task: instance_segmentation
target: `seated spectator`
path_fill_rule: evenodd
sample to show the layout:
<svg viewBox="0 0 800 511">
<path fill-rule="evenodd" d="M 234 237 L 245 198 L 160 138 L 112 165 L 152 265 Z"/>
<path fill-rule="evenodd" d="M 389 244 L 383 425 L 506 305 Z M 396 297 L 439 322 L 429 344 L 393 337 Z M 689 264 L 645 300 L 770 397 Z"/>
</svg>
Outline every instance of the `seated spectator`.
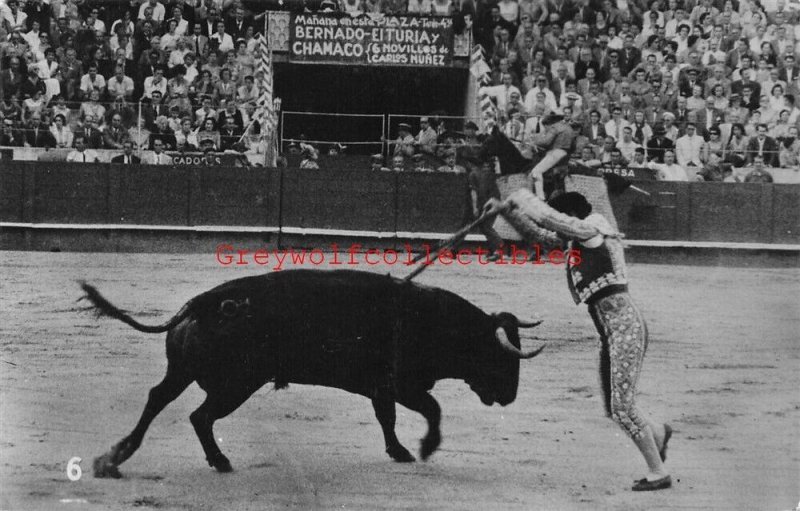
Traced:
<svg viewBox="0 0 800 511">
<path fill-rule="evenodd" d="M 40 97 L 44 97 L 46 93 L 46 87 L 44 82 L 39 77 L 39 70 L 34 66 L 30 66 L 27 71 L 27 79 L 21 82 L 19 89 L 19 98 L 23 101 L 34 96 L 34 92 L 37 91 L 40 93 Z"/>
<path fill-rule="evenodd" d="M 200 98 L 200 102 L 204 97 L 212 98 L 215 90 L 215 86 L 213 77 L 210 71 L 204 67 L 199 78 L 195 84 L 195 94 L 197 98 Z"/>
<path fill-rule="evenodd" d="M 123 13 L 122 18 L 115 20 L 112 24 L 109 33 L 113 34 L 112 40 L 120 34 L 133 34 L 135 30 L 135 25 L 132 16 L 131 11 L 126 9 Z"/>
<path fill-rule="evenodd" d="M 160 66 L 155 69 L 153 76 L 148 76 L 144 81 L 144 91 L 142 96 L 142 100 L 146 99 L 150 99 L 153 91 L 158 90 L 162 93 L 162 97 L 167 95 L 167 81 L 164 75 L 164 69 Z"/>
<path fill-rule="evenodd" d="M 23 118 L 27 119 L 28 118 L 35 113 L 42 114 L 46 106 L 47 101 L 39 90 L 37 88 L 32 92 L 33 96 L 28 98 L 23 101 L 22 109 L 23 111 Z"/>
<path fill-rule="evenodd" d="M 166 150 L 174 150 L 176 147 L 175 135 L 173 130 L 169 127 L 168 120 L 166 116 L 161 115 L 156 118 L 154 128 L 150 129 L 149 140 L 149 149 L 154 150 L 155 146 L 155 141 L 160 141 L 162 146 Z"/>
<path fill-rule="evenodd" d="M 686 128 L 686 134 L 676 140 L 676 158 L 678 165 L 685 168 L 692 167 L 702 167 L 702 162 L 700 156 L 701 150 L 705 142 L 703 138 L 696 134 L 696 125 L 692 123 L 687 123 Z"/>
<path fill-rule="evenodd" d="M 753 158 L 752 163 L 753 169 L 744 177 L 744 182 L 749 183 L 773 183 L 773 178 L 771 174 L 764 169 L 765 162 L 763 157 L 757 154 Z"/>
<path fill-rule="evenodd" d="M 80 82 L 80 93 L 84 99 L 90 96 L 93 90 L 101 91 L 106 89 L 106 81 L 104 77 L 98 73 L 98 62 L 92 62 L 88 68 L 88 72 L 81 77 Z"/>
<path fill-rule="evenodd" d="M 179 36 L 188 36 L 190 25 L 189 18 L 193 16 L 186 16 L 183 8 L 182 7 L 182 2 L 178 2 L 172 9 L 172 18 L 166 21 L 168 23 L 174 20 L 176 23 L 175 33 Z"/>
<path fill-rule="evenodd" d="M 122 124 L 122 115 L 116 112 L 111 119 L 111 124 L 104 129 L 103 136 L 104 147 L 107 149 L 115 149 L 119 150 L 123 149 L 123 144 L 130 139 L 128 131 Z"/>
<path fill-rule="evenodd" d="M 456 157 L 456 153 L 455 149 L 449 149 L 446 154 L 446 163 L 443 165 L 437 168 L 437 172 L 445 172 L 462 174 L 466 174 L 466 168 L 461 165 L 457 164 Z"/>
<path fill-rule="evenodd" d="M 73 145 L 77 147 L 76 143 L 79 136 L 82 138 L 85 146 L 92 149 L 99 149 L 103 147 L 103 133 L 99 128 L 97 122 L 98 118 L 91 114 L 87 114 L 83 121 L 83 126 L 74 132 Z"/>
<path fill-rule="evenodd" d="M 215 119 L 207 117 L 195 133 L 198 142 L 202 148 L 205 141 L 211 141 L 213 144 L 214 151 L 219 151 L 221 145 L 220 134 L 216 127 Z"/>
<path fill-rule="evenodd" d="M 153 153 L 150 157 L 146 162 L 147 164 L 154 165 L 170 165 L 174 162 L 171 157 L 163 152 L 164 150 L 164 145 L 162 140 L 157 138 L 153 141 L 153 145 L 152 147 Z"/>
<path fill-rule="evenodd" d="M 167 117 L 168 113 L 168 107 L 163 104 L 161 92 L 156 90 L 151 95 L 151 102 L 142 104 L 141 113 L 140 124 L 144 126 L 148 131 L 154 131 L 156 119 L 161 116 Z"/>
<path fill-rule="evenodd" d="M 199 147 L 198 140 L 196 134 L 192 129 L 191 119 L 188 117 L 184 117 L 181 121 L 179 130 L 175 131 L 176 148 L 181 148 L 187 151 L 197 151 Z"/>
<path fill-rule="evenodd" d="M 169 108 L 168 127 L 174 132 L 178 132 L 181 128 L 183 118 L 188 116 L 187 114 L 181 112 L 179 107 L 177 106 Z M 191 119 L 190 114 L 188 117 Z"/>
<path fill-rule="evenodd" d="M 209 37 L 209 44 L 212 49 L 216 51 L 225 52 L 231 51 L 235 49 L 234 42 L 231 36 L 225 32 L 225 24 L 222 20 L 217 23 L 217 31 Z"/>
<path fill-rule="evenodd" d="M 54 121 L 50 129 L 55 141 L 55 146 L 58 148 L 70 148 L 73 144 L 73 134 L 70 128 L 66 124 L 66 120 L 65 116 L 59 113 L 54 116 Z"/>
<path fill-rule="evenodd" d="M 255 85 L 253 76 L 248 75 L 244 77 L 244 84 L 237 89 L 237 100 L 240 104 L 249 103 L 254 103 L 258 100 L 260 93 L 259 88 Z"/>
<path fill-rule="evenodd" d="M 240 79 L 239 82 L 245 77 L 253 75 L 256 65 L 255 52 L 248 52 L 246 42 L 240 39 L 237 43 L 237 51 L 235 57 L 235 62 L 239 72 L 238 74 Z"/>
<path fill-rule="evenodd" d="M 239 143 L 239 142 L 242 137 L 243 133 L 242 129 L 237 126 L 234 117 L 226 117 L 225 122 L 220 134 L 221 138 L 220 147 L 222 151 L 234 149 L 234 146 Z"/>
<path fill-rule="evenodd" d="M 42 122 L 42 117 L 39 112 L 31 114 L 25 127 L 24 138 L 24 147 L 30 147 L 53 148 L 56 146 L 55 140 L 47 124 Z"/>
<path fill-rule="evenodd" d="M 7 3 L 8 11 L 3 14 L 2 22 L 7 32 L 14 32 L 16 29 L 23 30 L 27 29 L 26 21 L 28 17 L 26 13 L 21 10 L 18 0 L 9 0 Z"/>
<path fill-rule="evenodd" d="M 779 157 L 780 168 L 796 168 L 800 167 L 800 140 L 798 137 L 798 128 L 795 126 L 791 126 L 788 131 L 788 135 L 782 140 Z"/>
<path fill-rule="evenodd" d="M 186 55 L 190 53 L 190 51 L 186 46 L 185 41 L 183 37 L 178 37 L 175 44 L 175 48 L 169 53 L 169 57 L 167 61 L 167 66 L 170 71 L 171 69 L 172 76 L 175 76 L 175 67 L 184 65 Z"/>
<path fill-rule="evenodd" d="M 189 93 L 192 94 L 195 86 L 194 84 L 197 79 L 199 75 L 199 71 L 197 65 L 196 57 L 194 53 L 189 52 L 184 56 L 184 60 L 183 64 L 185 71 L 184 79 L 189 83 L 190 87 Z"/>
<path fill-rule="evenodd" d="M 768 129 L 766 124 L 762 123 L 757 126 L 757 132 L 756 136 L 750 139 L 747 148 L 748 161 L 752 164 L 756 156 L 761 156 L 761 163 L 770 167 L 779 167 L 779 155 L 780 149 L 777 142 L 772 138 L 767 136 Z"/>
<path fill-rule="evenodd" d="M 223 101 L 221 104 L 221 108 L 217 116 L 217 125 L 227 125 L 227 118 L 233 118 L 236 124 L 240 129 L 244 127 L 244 120 L 241 112 L 237 107 L 237 103 L 233 101 Z"/>
<path fill-rule="evenodd" d="M 67 156 L 66 161 L 71 162 L 95 163 L 99 162 L 99 156 L 97 152 L 90 148 L 86 147 L 85 141 L 82 135 L 79 134 L 74 137 L 75 150 L 71 151 Z"/>
<path fill-rule="evenodd" d="M 236 96 L 236 83 L 233 81 L 231 71 L 227 68 L 223 68 L 220 73 L 220 79 L 215 86 L 214 99 L 218 102 L 235 100 Z"/>
<path fill-rule="evenodd" d="M 5 118 L 0 125 L 0 146 L 7 147 L 21 147 L 24 143 L 24 136 L 15 127 L 15 121 L 9 118 Z"/>
<path fill-rule="evenodd" d="M 632 126 L 627 126 L 623 128 L 623 135 L 621 140 L 617 144 L 617 148 L 619 148 L 623 157 L 629 161 L 633 161 L 635 151 L 642 146 L 633 140 L 632 133 Z"/>
<path fill-rule="evenodd" d="M 137 118 L 137 113 L 131 105 L 127 103 L 123 97 L 117 97 L 112 104 L 109 105 L 109 109 L 106 115 L 106 124 L 110 124 L 114 116 L 120 116 L 122 126 L 126 131 L 136 124 Z"/>
<path fill-rule="evenodd" d="M 775 139 L 779 141 L 788 135 L 788 129 L 792 126 L 789 122 L 789 110 L 784 108 L 780 111 L 777 122 L 771 128 L 768 133 L 770 137 Z"/>
<path fill-rule="evenodd" d="M 124 164 L 140 164 L 141 162 L 140 158 L 133 154 L 133 149 L 134 145 L 131 140 L 125 140 L 122 145 L 123 145 L 123 154 L 116 156 L 111 159 L 111 163 Z"/>
<path fill-rule="evenodd" d="M 212 108 L 213 99 L 209 96 L 203 96 L 201 99 L 201 107 L 195 111 L 194 115 L 195 121 L 195 125 L 199 127 L 203 123 L 206 118 L 217 119 L 217 111 Z"/>
<path fill-rule="evenodd" d="M 99 126 L 103 126 L 105 123 L 105 117 L 106 109 L 103 105 L 99 103 L 100 99 L 100 91 L 97 89 L 93 89 L 89 94 L 87 100 L 81 104 L 79 112 L 79 118 L 82 122 L 90 115 L 97 121 Z"/>
<path fill-rule="evenodd" d="M 212 80 L 215 84 L 220 78 L 221 69 L 220 63 L 218 57 L 218 52 L 214 51 L 210 51 L 205 60 L 202 67 L 204 71 L 208 71 L 211 75 Z"/>
<path fill-rule="evenodd" d="M 178 48 L 178 43 L 180 40 L 181 46 L 181 51 L 185 51 L 183 43 L 182 36 L 176 33 L 178 22 L 175 20 L 169 20 L 167 23 L 167 30 L 161 37 L 160 46 L 165 52 L 169 53 Z M 181 62 L 183 55 L 180 55 Z"/>
<path fill-rule="evenodd" d="M 134 83 L 132 78 L 124 75 L 124 67 L 119 65 L 115 66 L 115 74 L 107 82 L 107 88 L 108 98 L 112 100 L 119 97 L 129 100 L 132 98 L 134 90 Z"/>
</svg>

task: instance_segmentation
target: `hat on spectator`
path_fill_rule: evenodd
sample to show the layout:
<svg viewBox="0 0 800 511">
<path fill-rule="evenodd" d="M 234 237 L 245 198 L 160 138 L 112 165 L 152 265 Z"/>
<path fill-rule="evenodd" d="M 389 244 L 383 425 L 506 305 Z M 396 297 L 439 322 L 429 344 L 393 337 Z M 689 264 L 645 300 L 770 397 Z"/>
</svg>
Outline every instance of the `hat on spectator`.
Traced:
<svg viewBox="0 0 800 511">
<path fill-rule="evenodd" d="M 466 130 L 470 129 L 471 130 L 478 131 L 478 127 L 475 123 L 471 121 L 467 121 L 464 126 L 465 131 Z"/>
<path fill-rule="evenodd" d="M 381 153 L 371 154 L 370 158 L 372 162 L 377 162 L 379 163 L 383 161 L 383 157 Z"/>
<path fill-rule="evenodd" d="M 398 130 L 402 130 L 409 131 L 411 130 L 411 126 L 407 123 L 399 123 L 398 126 Z"/>
<path fill-rule="evenodd" d="M 670 112 L 666 112 L 663 114 L 663 118 L 666 119 L 668 118 L 672 120 L 675 120 L 676 118 L 675 114 L 674 114 Z"/>
<path fill-rule="evenodd" d="M 574 92 L 569 92 L 564 96 L 568 99 L 575 100 L 576 102 L 579 98 L 580 100 L 580 95 L 578 93 Z"/>
<path fill-rule="evenodd" d="M 429 123 L 429 118 L 426 116 L 424 116 L 420 118 L 420 123 Z"/>
</svg>

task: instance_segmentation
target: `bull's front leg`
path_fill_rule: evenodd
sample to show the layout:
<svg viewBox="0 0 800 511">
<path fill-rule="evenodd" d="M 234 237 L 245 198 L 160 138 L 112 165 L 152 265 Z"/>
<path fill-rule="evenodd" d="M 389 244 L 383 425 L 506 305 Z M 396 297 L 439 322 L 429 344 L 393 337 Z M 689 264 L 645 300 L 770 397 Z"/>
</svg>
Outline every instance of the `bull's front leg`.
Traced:
<svg viewBox="0 0 800 511">
<path fill-rule="evenodd" d="M 428 423 L 428 432 L 421 442 L 420 455 L 423 460 L 427 459 L 431 454 L 437 450 L 441 442 L 440 422 L 441 420 L 441 410 L 437 401 L 424 389 L 412 389 L 399 392 L 398 399 L 399 403 L 409 409 L 417 412 L 424 416 Z"/>
<path fill-rule="evenodd" d="M 387 452 L 391 458 L 398 462 L 414 462 L 415 458 L 399 441 L 395 433 L 396 413 L 394 397 L 390 393 L 380 393 L 372 399 L 372 404 L 377 418 L 381 426 L 383 433 Z"/>
</svg>

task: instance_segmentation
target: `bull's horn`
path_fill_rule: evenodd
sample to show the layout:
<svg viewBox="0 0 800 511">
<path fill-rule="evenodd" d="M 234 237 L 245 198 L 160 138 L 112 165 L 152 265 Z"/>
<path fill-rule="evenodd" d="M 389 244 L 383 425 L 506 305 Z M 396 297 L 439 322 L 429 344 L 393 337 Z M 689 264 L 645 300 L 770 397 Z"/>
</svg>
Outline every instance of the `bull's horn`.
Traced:
<svg viewBox="0 0 800 511">
<path fill-rule="evenodd" d="M 519 320 L 518 321 L 518 327 L 521 328 L 532 328 L 537 326 L 543 323 L 543 320 L 527 322 Z"/>
<path fill-rule="evenodd" d="M 536 350 L 526 351 L 521 350 L 513 345 L 509 340 L 506 333 L 502 327 L 498 327 L 495 333 L 495 336 L 502 349 L 511 355 L 521 359 L 529 359 L 538 355 L 544 348 L 543 346 Z"/>
</svg>

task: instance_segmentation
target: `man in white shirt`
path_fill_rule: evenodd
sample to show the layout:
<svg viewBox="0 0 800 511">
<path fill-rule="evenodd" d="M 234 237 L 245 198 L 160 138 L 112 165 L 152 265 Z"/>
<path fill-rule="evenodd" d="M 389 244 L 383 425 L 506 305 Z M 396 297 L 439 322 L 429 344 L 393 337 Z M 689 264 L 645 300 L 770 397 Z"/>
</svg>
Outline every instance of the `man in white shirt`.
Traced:
<svg viewBox="0 0 800 511">
<path fill-rule="evenodd" d="M 165 15 L 165 9 L 163 5 L 156 0 L 149 0 L 141 4 L 138 14 L 138 19 L 142 20 L 145 19 L 145 10 L 149 7 L 151 7 L 153 11 L 152 19 L 153 19 L 160 23 L 164 21 Z"/>
<path fill-rule="evenodd" d="M 509 100 L 513 91 L 521 95 L 520 90 L 512 84 L 512 76 L 508 73 L 504 73 L 502 76 L 502 83 L 496 86 L 486 87 L 479 90 L 479 94 L 485 94 L 495 99 L 497 104 L 497 109 L 501 112 L 505 112 Z"/>
<path fill-rule="evenodd" d="M 67 162 L 71 162 L 94 163 L 99 162 L 99 157 L 97 152 L 92 149 L 87 149 L 85 146 L 85 138 L 81 135 L 75 135 L 74 142 L 75 150 L 71 151 L 68 155 L 66 159 Z"/>
<path fill-rule="evenodd" d="M 116 98 L 121 96 L 128 100 L 133 96 L 134 84 L 132 78 L 124 75 L 124 70 L 122 66 L 116 66 L 115 71 L 115 75 L 110 78 L 107 83 L 107 87 L 108 93 L 111 98 Z"/>
<path fill-rule="evenodd" d="M 632 138 L 632 126 L 625 126 L 623 129 L 623 134 L 622 139 L 617 142 L 617 146 L 620 150 L 624 158 L 629 161 L 633 161 L 635 152 L 637 148 L 641 148 L 641 145 L 637 144 Z"/>
<path fill-rule="evenodd" d="M 625 127 L 629 127 L 630 123 L 622 117 L 622 108 L 618 106 L 614 106 L 612 110 L 612 118 L 604 125 L 606 134 L 612 137 L 616 140 L 621 140 L 623 135 L 623 131 Z"/>
<path fill-rule="evenodd" d="M 217 32 L 210 36 L 209 40 L 218 42 L 218 51 L 226 52 L 234 50 L 234 42 L 232 38 L 229 34 L 225 33 L 225 23 L 220 20 L 217 24 Z"/>
<path fill-rule="evenodd" d="M 93 89 L 97 89 L 101 91 L 106 88 L 106 82 L 104 77 L 97 72 L 97 65 L 93 63 L 90 66 L 87 74 L 83 75 L 80 82 L 80 89 L 84 96 L 87 98 Z"/>
<path fill-rule="evenodd" d="M 144 84 L 144 92 L 142 98 L 151 98 L 152 93 L 154 90 L 158 90 L 162 93 L 162 97 L 167 97 L 167 81 L 164 77 L 164 70 L 160 67 L 156 67 L 154 76 L 145 77 Z"/>
<path fill-rule="evenodd" d="M 164 147 L 162 139 L 155 139 L 153 142 L 153 152 L 152 156 L 148 159 L 147 163 L 153 165 L 168 165 L 172 164 L 172 158 L 168 155 L 163 152 Z"/>
<path fill-rule="evenodd" d="M 537 93 L 542 92 L 545 96 L 545 105 L 550 112 L 554 112 L 558 110 L 557 102 L 554 94 L 548 87 L 548 83 L 547 78 L 543 75 L 536 78 L 535 86 L 528 91 L 525 96 L 525 106 L 527 111 L 529 112 L 533 111 L 536 101 Z"/>
<path fill-rule="evenodd" d="M 8 11 L 4 13 L 3 19 L 7 24 L 7 28 L 8 32 L 12 32 L 16 27 L 24 31 L 27 27 L 26 22 L 27 18 L 27 14 L 20 10 L 18 0 L 8 0 Z"/>
<path fill-rule="evenodd" d="M 664 163 L 662 164 L 653 161 L 647 164 L 647 168 L 657 171 L 657 180 L 662 181 L 683 181 L 685 182 L 689 180 L 686 170 L 681 166 L 675 163 L 675 153 L 671 150 L 666 150 L 664 154 Z"/>
<path fill-rule="evenodd" d="M 703 138 L 696 134 L 696 126 L 692 123 L 687 123 L 686 128 L 686 134 L 676 140 L 676 156 L 678 164 L 685 168 L 690 166 L 701 167 L 702 163 L 700 157 L 701 148 L 705 142 Z"/>
</svg>

